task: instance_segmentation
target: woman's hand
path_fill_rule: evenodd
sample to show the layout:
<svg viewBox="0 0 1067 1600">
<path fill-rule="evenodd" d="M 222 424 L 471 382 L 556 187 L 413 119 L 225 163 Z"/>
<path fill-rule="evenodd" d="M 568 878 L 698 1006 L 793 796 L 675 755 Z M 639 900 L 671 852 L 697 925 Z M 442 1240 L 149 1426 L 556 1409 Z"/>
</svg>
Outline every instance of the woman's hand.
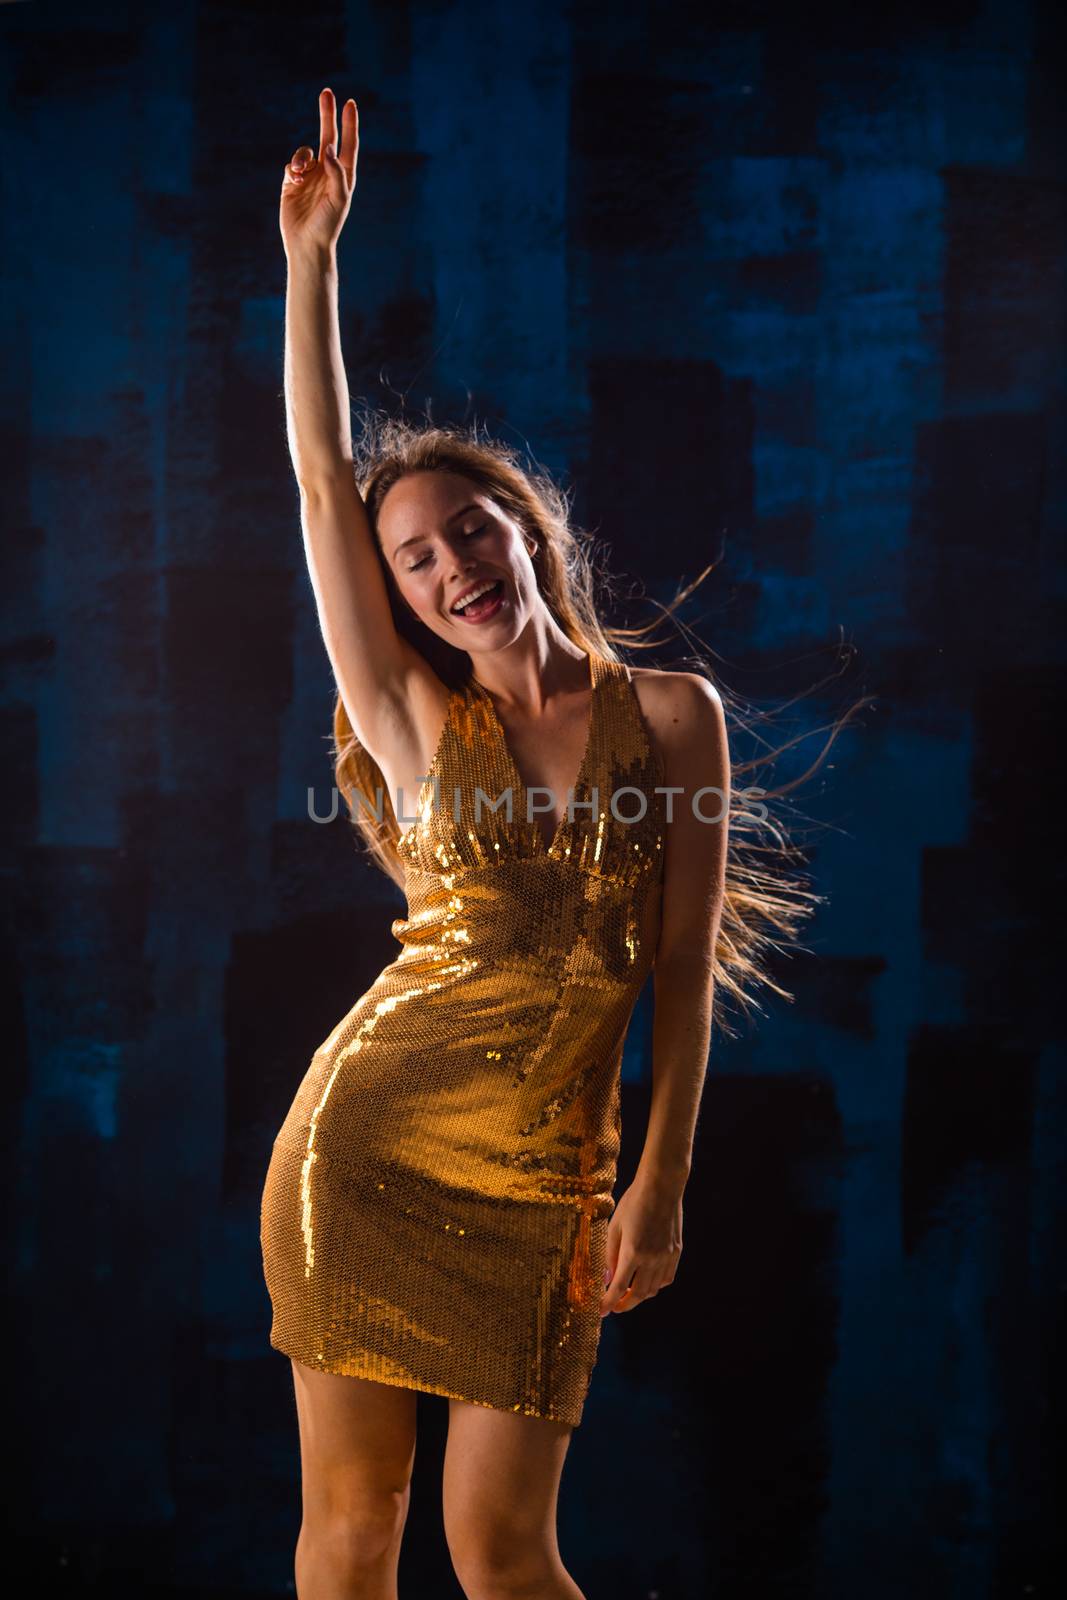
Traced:
<svg viewBox="0 0 1067 1600">
<path fill-rule="evenodd" d="M 639 1174 L 618 1201 L 609 1224 L 607 1243 L 608 1288 L 601 1301 L 601 1317 L 613 1311 L 629 1311 L 673 1281 L 682 1250 L 682 1200 L 677 1192 Z"/>
<path fill-rule="evenodd" d="M 354 188 L 358 147 L 358 115 L 355 100 L 348 99 L 343 107 L 341 149 L 337 149 L 337 123 L 335 99 L 331 88 L 324 88 L 319 96 L 320 144 L 318 158 L 307 145 L 298 148 L 285 168 L 280 203 L 280 226 L 287 258 L 299 251 L 319 253 L 333 248 L 347 216 Z"/>
</svg>

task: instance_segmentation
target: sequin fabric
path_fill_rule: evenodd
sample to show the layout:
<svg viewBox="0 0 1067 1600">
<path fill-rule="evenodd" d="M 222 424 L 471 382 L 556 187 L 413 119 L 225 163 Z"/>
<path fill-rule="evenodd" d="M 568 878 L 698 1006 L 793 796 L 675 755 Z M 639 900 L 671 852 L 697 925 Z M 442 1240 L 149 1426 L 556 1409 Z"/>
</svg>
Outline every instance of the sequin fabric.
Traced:
<svg viewBox="0 0 1067 1600">
<path fill-rule="evenodd" d="M 634 1004 L 652 965 L 659 930 L 666 831 L 662 773 L 626 666 L 592 653 L 589 731 L 571 808 L 546 843 L 550 813 L 533 813 L 491 697 L 473 681 L 452 693 L 437 750 L 397 850 L 405 865 L 407 914 L 391 924 L 402 950 L 317 1049 L 274 1144 L 261 1202 L 261 1245 L 272 1309 L 271 1346 L 309 1366 L 576 1425 L 581 1419 L 599 1344 L 606 1245 L 620 1139 L 619 1078 L 623 1044 Z"/>
</svg>

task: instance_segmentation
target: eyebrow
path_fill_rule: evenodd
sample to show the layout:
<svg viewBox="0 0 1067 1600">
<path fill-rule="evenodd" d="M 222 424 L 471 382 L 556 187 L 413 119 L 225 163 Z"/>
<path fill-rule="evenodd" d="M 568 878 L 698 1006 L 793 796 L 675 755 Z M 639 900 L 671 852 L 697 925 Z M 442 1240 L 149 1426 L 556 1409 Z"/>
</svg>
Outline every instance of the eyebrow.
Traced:
<svg viewBox="0 0 1067 1600">
<path fill-rule="evenodd" d="M 451 513 L 445 521 L 445 527 L 465 515 L 470 511 L 483 509 L 476 504 L 472 502 Z M 411 544 L 422 542 L 428 535 L 419 533 L 401 542 L 394 550 L 394 558 L 399 555 L 401 551 Z"/>
</svg>

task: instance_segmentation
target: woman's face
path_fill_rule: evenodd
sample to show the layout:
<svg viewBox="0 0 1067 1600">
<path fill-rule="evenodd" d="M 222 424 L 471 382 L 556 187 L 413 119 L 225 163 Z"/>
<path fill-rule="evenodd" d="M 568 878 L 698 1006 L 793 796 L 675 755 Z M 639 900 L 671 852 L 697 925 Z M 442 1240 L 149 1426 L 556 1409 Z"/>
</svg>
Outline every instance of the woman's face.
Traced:
<svg viewBox="0 0 1067 1600">
<path fill-rule="evenodd" d="M 396 482 L 384 496 L 378 512 L 378 536 L 384 557 L 401 597 L 417 617 L 438 636 L 460 649 L 500 648 L 520 633 L 539 596 L 530 553 L 534 543 L 478 483 L 456 473 L 434 470 L 408 474 Z M 492 584 L 488 592 L 458 613 L 452 607 L 466 592 Z"/>
</svg>

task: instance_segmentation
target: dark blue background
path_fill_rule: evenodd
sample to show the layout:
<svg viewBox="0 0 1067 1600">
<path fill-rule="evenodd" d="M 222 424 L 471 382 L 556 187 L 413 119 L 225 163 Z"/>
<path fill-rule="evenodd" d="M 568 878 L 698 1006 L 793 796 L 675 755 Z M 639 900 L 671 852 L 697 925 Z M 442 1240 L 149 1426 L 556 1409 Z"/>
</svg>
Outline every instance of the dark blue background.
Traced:
<svg viewBox="0 0 1067 1600">
<path fill-rule="evenodd" d="M 1053 11 L 1013 0 L 915 5 L 424 3 L 293 7 L 10 4 L 2 6 L 5 646 L 7 1161 L 13 1545 L 39 1593 L 285 1595 L 299 1517 L 297 1439 L 288 1362 L 269 1348 L 257 1205 L 272 1137 L 315 1045 L 391 956 L 399 892 L 360 861 L 346 826 L 307 820 L 308 785 L 327 795 L 332 684 L 306 576 L 281 398 L 285 266 L 276 219 L 282 166 L 301 141 L 317 145 L 316 96 L 324 83 L 359 100 L 364 131 L 357 194 L 340 248 L 343 333 L 352 396 L 445 418 L 476 415 L 575 486 L 577 518 L 608 542 L 614 567 L 663 601 L 721 551 L 724 561 L 687 613 L 737 689 L 766 703 L 819 677 L 840 633 L 858 646 L 860 666 L 797 713 L 813 726 L 865 687 L 880 697 L 807 797 L 822 912 L 760 1027 L 713 1049 L 678 1281 L 648 1306 L 606 1323 L 592 1393 L 565 1466 L 559 1521 L 563 1554 L 592 1600 L 746 1596 L 966 1600 L 1049 1592 L 1053 1443 L 1063 1412 L 1050 1354 L 1063 1309 L 1064 1061 L 1053 925 L 1064 891 L 1054 767 L 1063 652 L 1054 637 L 1064 505 L 1063 190 Z M 453 1595 L 438 1501 L 446 1402 L 425 1397 L 402 1594 Z M 635 1159 L 648 1095 L 647 995 L 626 1055 L 625 1165 Z M 651 614 L 634 598 L 613 620 Z"/>
</svg>

